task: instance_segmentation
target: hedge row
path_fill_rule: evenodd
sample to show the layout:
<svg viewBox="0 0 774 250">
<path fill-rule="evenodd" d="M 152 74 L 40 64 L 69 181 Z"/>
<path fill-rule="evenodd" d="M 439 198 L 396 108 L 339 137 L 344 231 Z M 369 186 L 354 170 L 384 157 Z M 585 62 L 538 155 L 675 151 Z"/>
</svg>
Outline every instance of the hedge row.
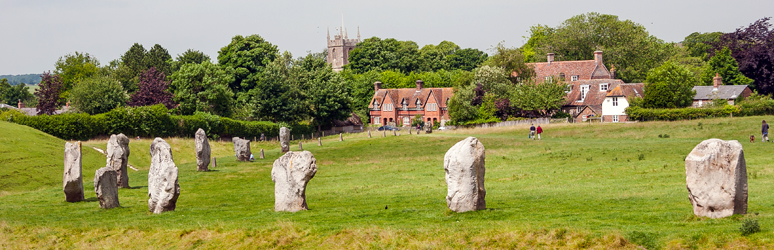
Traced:
<svg viewBox="0 0 774 250">
<path fill-rule="evenodd" d="M 128 136 L 157 137 L 177 136 L 182 137 L 193 137 L 199 128 L 204 129 L 210 137 L 229 137 L 236 136 L 249 138 L 258 137 L 263 133 L 267 137 L 277 137 L 279 132 L 279 125 L 275 123 L 262 121 L 243 121 L 202 113 L 189 116 L 181 116 L 169 115 L 167 109 L 162 105 L 140 107 L 121 107 L 102 114 L 92 115 L 77 113 L 69 113 L 57 115 L 50 115 L 28 116 L 16 110 L 8 110 L 0 113 L 0 119 L 31 127 L 60 138 L 68 140 L 87 140 L 96 136 L 122 133 Z M 293 134 L 309 134 L 315 131 L 313 126 L 305 125 L 290 126 Z"/>
<path fill-rule="evenodd" d="M 630 120 L 646 121 L 663 120 L 673 121 L 678 120 L 697 119 L 702 118 L 721 117 L 733 115 L 741 115 L 741 109 L 732 105 L 727 105 L 721 108 L 687 108 L 665 109 L 649 109 L 638 107 L 627 107 L 626 112 Z"/>
</svg>

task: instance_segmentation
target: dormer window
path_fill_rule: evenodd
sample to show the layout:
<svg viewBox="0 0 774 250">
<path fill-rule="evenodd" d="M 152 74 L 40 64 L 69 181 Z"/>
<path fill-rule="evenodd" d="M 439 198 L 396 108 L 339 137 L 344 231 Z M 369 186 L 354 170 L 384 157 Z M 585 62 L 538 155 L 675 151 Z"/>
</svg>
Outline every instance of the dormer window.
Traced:
<svg viewBox="0 0 774 250">
<path fill-rule="evenodd" d="M 578 81 L 579 79 L 579 75 L 572 75 L 571 77 L 571 81 Z"/>
<path fill-rule="evenodd" d="M 602 83 L 604 84 L 600 84 L 600 91 L 607 91 L 608 89 L 609 84 L 607 83 Z"/>
<path fill-rule="evenodd" d="M 415 104 L 416 104 L 417 107 L 420 107 L 421 105 L 421 101 L 418 99 L 417 99 Z"/>
<path fill-rule="evenodd" d="M 404 108 L 407 104 L 407 101 L 404 99 L 401 103 Z"/>
<path fill-rule="evenodd" d="M 586 95 L 589 90 L 589 85 L 581 85 L 580 88 L 581 94 L 580 92 L 581 96 L 581 101 L 585 100 Z"/>
<path fill-rule="evenodd" d="M 379 104 L 378 100 L 374 100 L 373 104 L 376 109 L 379 105 Z"/>
<path fill-rule="evenodd" d="M 560 73 L 559 75 L 559 79 L 562 81 L 563 81 L 567 80 L 564 78 L 566 78 L 564 73 Z"/>
</svg>

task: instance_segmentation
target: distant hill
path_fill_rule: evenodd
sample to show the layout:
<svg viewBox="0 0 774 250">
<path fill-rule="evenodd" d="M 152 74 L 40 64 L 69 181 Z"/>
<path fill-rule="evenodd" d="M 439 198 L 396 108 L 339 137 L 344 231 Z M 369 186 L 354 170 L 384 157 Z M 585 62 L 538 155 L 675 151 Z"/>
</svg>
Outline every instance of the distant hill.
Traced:
<svg viewBox="0 0 774 250">
<path fill-rule="evenodd" d="M 11 86 L 12 85 L 16 85 L 22 83 L 24 83 L 30 85 L 34 85 L 38 84 L 41 80 L 40 75 L 38 74 L 25 74 L 21 75 L 0 75 L 0 79 L 5 78 L 7 79 Z"/>
</svg>

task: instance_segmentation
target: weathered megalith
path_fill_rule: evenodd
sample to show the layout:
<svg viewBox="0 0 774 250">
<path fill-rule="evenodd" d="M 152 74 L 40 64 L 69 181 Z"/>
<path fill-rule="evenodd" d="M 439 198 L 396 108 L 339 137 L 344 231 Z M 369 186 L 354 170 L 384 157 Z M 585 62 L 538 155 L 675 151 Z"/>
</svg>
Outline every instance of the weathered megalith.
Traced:
<svg viewBox="0 0 774 250">
<path fill-rule="evenodd" d="M 425 133 L 427 134 L 431 134 L 432 132 L 432 125 L 426 125 L 425 128 Z"/>
<path fill-rule="evenodd" d="M 212 167 L 215 168 L 217 167 L 216 158 L 217 157 L 212 157 Z"/>
<path fill-rule="evenodd" d="M 393 132 L 393 136 L 397 136 L 397 134 L 396 130 L 391 131 Z"/>
<path fill-rule="evenodd" d="M 260 157 L 259 155 L 260 159 L 264 159 L 265 158 L 264 151 L 262 148 L 260 151 Z"/>
<path fill-rule="evenodd" d="M 128 174 L 127 170 L 128 158 L 130 154 L 129 146 L 128 145 L 130 141 L 128 137 L 123 134 L 117 134 L 119 135 L 112 134 L 107 144 L 107 151 L 106 149 L 107 158 L 106 162 L 108 167 L 112 168 L 116 172 L 117 180 L 117 184 L 119 188 L 129 188 Z"/>
<path fill-rule="evenodd" d="M 77 202 L 85 200 L 84 193 L 82 175 L 81 143 L 79 140 L 77 143 L 71 143 L 67 142 L 65 145 L 64 158 L 63 185 L 63 190 L 65 194 L 67 202 Z"/>
<path fill-rule="evenodd" d="M 343 133 L 338 134 L 340 135 L 339 141 L 343 141 Z"/>
<path fill-rule="evenodd" d="M 208 167 L 210 162 L 211 150 L 206 134 L 203 129 L 199 128 L 195 134 L 195 150 L 197 162 L 197 171 L 208 171 Z"/>
<path fill-rule="evenodd" d="M 386 137 L 386 131 L 387 130 L 383 131 L 383 137 Z"/>
<path fill-rule="evenodd" d="M 318 138 L 318 146 L 322 146 L 321 140 L 322 139 L 318 137 L 317 140 Z"/>
<path fill-rule="evenodd" d="M 725 141 L 718 139 L 708 139 L 697 145 L 685 159 L 687 189 L 689 193 L 689 199 L 693 207 L 694 215 L 699 216 L 717 218 L 727 217 L 733 214 L 746 214 L 747 210 L 748 191 L 746 165 L 742 145 L 736 140 Z"/>
<path fill-rule="evenodd" d="M 104 167 L 96 170 L 94 180 L 94 186 L 96 195 L 99 202 L 100 208 L 108 209 L 120 206 L 118 195 L 117 177 L 115 177 L 119 174 L 110 167 Z"/>
<path fill-rule="evenodd" d="M 299 147 L 299 151 L 303 151 L 302 142 L 299 142 L 299 146 L 297 147 Z"/>
<path fill-rule="evenodd" d="M 368 138 L 372 138 L 371 133 L 370 129 L 369 131 L 368 129 Z"/>
<path fill-rule="evenodd" d="M 411 136 L 412 133 L 410 125 L 409 128 L 409 133 Z"/>
<path fill-rule="evenodd" d="M 235 155 L 239 161 L 249 161 L 250 159 L 251 154 L 250 147 L 250 141 L 245 139 L 242 139 L 238 137 L 233 137 L 232 140 L 234 145 Z"/>
<path fill-rule="evenodd" d="M 290 136 L 290 131 L 289 129 L 285 127 L 281 127 L 279 133 L 280 142 L 281 150 L 282 153 L 285 153 L 291 150 L 289 148 Z"/>
<path fill-rule="evenodd" d="M 151 158 L 151 163 L 148 175 L 148 192 L 149 198 L 148 203 L 150 211 L 157 214 L 167 211 L 175 211 L 176 203 L 180 193 L 180 187 L 178 181 L 178 169 L 175 164 L 173 158 L 170 145 L 161 138 L 156 138 L 150 146 Z"/>
<path fill-rule="evenodd" d="M 456 212 L 463 212 L 486 209 L 485 197 L 486 191 L 484 186 L 485 166 L 485 149 L 482 143 L 476 137 L 469 137 L 454 145 L 445 155 L 444 160 L 445 177 L 448 189 L 446 199 L 448 208 Z"/>
<path fill-rule="evenodd" d="M 310 151 L 303 151 L 301 152 L 288 152 L 275 161 L 271 173 L 272 180 L 275 184 L 275 211 L 283 211 L 294 212 L 308 209 L 305 197 L 305 191 L 307 184 L 314 176 L 317 171 L 316 160 Z"/>
</svg>

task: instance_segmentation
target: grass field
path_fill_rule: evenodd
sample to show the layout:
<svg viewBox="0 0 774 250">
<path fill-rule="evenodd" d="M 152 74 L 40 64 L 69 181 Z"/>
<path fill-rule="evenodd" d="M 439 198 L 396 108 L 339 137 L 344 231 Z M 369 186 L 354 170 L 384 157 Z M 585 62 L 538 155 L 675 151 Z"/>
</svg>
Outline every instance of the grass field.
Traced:
<svg viewBox="0 0 774 250">
<path fill-rule="evenodd" d="M 321 148 L 312 140 L 303 146 L 317 158 L 318 172 L 307 188 L 308 211 L 289 213 L 273 211 L 273 184 L 270 177 L 271 165 L 280 155 L 277 143 L 252 143 L 254 155 L 263 147 L 266 151 L 266 159 L 245 163 L 235 161 L 232 143 L 210 141 L 219 166 L 208 172 L 196 172 L 193 139 L 168 138 L 179 169 L 181 192 L 176 211 L 154 216 L 147 210 L 148 149 L 151 139 L 132 140 L 129 163 L 140 171 L 129 171 L 131 189 L 119 190 L 122 208 L 100 210 L 93 191 L 93 171 L 105 165 L 104 157 L 86 146 L 105 148 L 106 140 L 84 142 L 84 185 L 87 202 L 66 203 L 61 188 L 63 141 L 25 127 L 0 121 L 0 248 L 201 248 L 206 249 L 227 248 L 504 248 L 601 249 L 770 248 L 774 247 L 774 179 L 774 144 L 748 143 L 749 134 L 758 136 L 761 119 L 773 120 L 772 116 L 626 124 L 552 124 L 546 126 L 543 141 L 528 140 L 526 127 L 517 127 L 437 132 L 430 134 L 381 137 L 381 132 L 368 139 L 365 134 L 345 135 L 345 142 L 338 142 L 338 137 L 325 138 Z M 685 184 L 684 158 L 697 143 L 709 138 L 739 140 L 744 147 L 748 171 L 749 193 L 748 214 L 721 219 L 706 219 L 693 216 Z M 446 209 L 443 157 L 449 147 L 468 136 L 478 137 L 486 148 L 486 191 L 487 210 L 457 214 Z M 762 232 L 742 237 L 738 230 L 742 219 L 758 219 Z M 290 148 L 297 149 L 298 140 Z"/>
</svg>

